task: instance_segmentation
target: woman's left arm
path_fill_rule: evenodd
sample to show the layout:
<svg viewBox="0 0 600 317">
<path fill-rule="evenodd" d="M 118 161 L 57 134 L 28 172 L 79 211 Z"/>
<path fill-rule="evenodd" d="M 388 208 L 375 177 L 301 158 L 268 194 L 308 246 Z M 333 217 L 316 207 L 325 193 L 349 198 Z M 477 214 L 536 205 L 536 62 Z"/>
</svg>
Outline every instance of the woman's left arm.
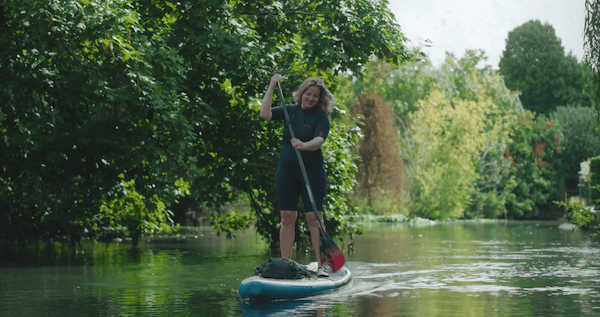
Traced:
<svg viewBox="0 0 600 317">
<path fill-rule="evenodd" d="M 324 143 L 324 139 L 322 137 L 318 136 L 307 142 L 303 142 L 296 138 L 291 139 L 291 143 L 294 148 L 299 150 L 310 151 L 315 151 L 321 148 L 322 144 Z"/>
<path fill-rule="evenodd" d="M 291 139 L 291 143 L 294 148 L 299 150 L 310 151 L 315 151 L 319 150 L 327 137 L 329 133 L 330 128 L 330 124 L 328 116 L 323 115 L 316 124 L 314 132 L 314 138 L 309 141 L 303 142 L 297 138 Z"/>
</svg>

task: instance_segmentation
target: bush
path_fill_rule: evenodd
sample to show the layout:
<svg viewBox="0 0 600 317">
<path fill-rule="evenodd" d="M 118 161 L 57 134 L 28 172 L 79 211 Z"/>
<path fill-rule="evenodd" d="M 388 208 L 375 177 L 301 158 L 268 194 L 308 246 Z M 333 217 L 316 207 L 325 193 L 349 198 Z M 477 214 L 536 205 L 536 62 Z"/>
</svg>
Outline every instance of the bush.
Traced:
<svg viewBox="0 0 600 317">
<path fill-rule="evenodd" d="M 558 206 L 564 207 L 568 210 L 567 218 L 569 222 L 574 224 L 583 229 L 589 229 L 592 223 L 594 222 L 595 218 L 590 209 L 582 206 L 579 202 L 569 202 L 567 205 L 562 202 L 556 202 Z"/>
<path fill-rule="evenodd" d="M 538 117 L 534 119 L 534 113 L 526 112 L 514 126 L 512 141 L 506 151 L 505 156 L 511 160 L 509 177 L 505 179 L 505 186 L 514 187 L 511 191 L 506 204 L 508 218 L 519 219 L 547 219 L 554 216 L 550 212 L 555 207 L 550 202 L 560 200 L 563 189 L 563 175 L 561 169 L 562 164 L 561 145 L 561 131 L 553 123 L 543 116 Z"/>
<path fill-rule="evenodd" d="M 106 228 L 128 235 L 132 238 L 132 246 L 137 246 L 139 239 L 142 235 L 160 232 L 171 233 L 172 227 L 168 224 L 172 222 L 172 212 L 167 209 L 163 201 L 156 195 L 149 197 L 145 197 L 136 191 L 135 182 L 135 178 L 126 182 L 124 175 L 119 175 L 122 180 L 115 193 L 106 197 L 100 209 L 100 213 L 95 216 L 95 224 L 94 229 L 101 232 Z M 187 184 L 180 180 L 175 184 L 184 191 L 181 193 L 187 192 Z M 177 225 L 174 230 L 178 230 Z"/>
</svg>

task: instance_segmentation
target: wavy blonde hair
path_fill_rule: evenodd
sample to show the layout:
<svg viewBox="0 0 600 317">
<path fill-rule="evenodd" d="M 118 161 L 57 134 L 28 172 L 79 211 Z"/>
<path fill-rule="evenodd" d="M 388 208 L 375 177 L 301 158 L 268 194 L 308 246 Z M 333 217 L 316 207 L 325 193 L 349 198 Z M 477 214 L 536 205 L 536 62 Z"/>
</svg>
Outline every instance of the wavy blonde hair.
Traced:
<svg viewBox="0 0 600 317">
<path fill-rule="evenodd" d="M 295 103 L 301 106 L 301 98 L 304 93 L 310 86 L 314 86 L 319 88 L 319 99 L 316 105 L 317 109 L 329 116 L 334 107 L 336 103 L 335 97 L 331 93 L 327 88 L 323 80 L 319 78 L 309 77 L 300 85 L 297 91 L 293 94 Z"/>
</svg>

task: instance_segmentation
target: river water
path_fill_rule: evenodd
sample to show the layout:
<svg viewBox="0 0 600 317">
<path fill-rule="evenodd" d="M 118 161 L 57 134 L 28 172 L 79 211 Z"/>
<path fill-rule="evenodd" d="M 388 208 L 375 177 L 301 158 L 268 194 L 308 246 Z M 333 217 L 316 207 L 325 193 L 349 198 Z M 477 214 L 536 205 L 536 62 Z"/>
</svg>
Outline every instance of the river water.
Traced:
<svg viewBox="0 0 600 317">
<path fill-rule="evenodd" d="M 0 259 L 0 316 L 433 316 L 565 316 L 600 315 L 600 245 L 587 232 L 559 230 L 557 222 L 488 222 L 470 221 L 418 225 L 366 223 L 364 234 L 354 239 L 354 253 L 346 253 L 347 265 L 354 275 L 353 281 L 346 287 L 334 293 L 303 300 L 271 302 L 258 304 L 245 302 L 238 297 L 237 288 L 242 279 L 253 274 L 253 269 L 269 257 L 265 243 L 251 229 L 230 241 L 216 235 L 206 228 L 171 242 L 144 242 L 136 253 L 126 244 L 83 244 L 83 250 L 74 253 L 68 248 L 57 246 L 52 250 L 3 253 Z M 309 262 L 312 252 L 295 254 L 296 261 Z"/>
</svg>

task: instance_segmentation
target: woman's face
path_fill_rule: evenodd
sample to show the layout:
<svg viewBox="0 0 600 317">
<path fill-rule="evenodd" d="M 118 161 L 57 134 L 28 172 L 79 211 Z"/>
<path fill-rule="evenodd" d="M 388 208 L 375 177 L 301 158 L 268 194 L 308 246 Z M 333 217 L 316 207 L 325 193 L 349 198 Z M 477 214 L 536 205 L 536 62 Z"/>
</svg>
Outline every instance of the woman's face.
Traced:
<svg viewBox="0 0 600 317">
<path fill-rule="evenodd" d="M 309 86 L 305 91 L 302 96 L 301 103 L 301 107 L 306 110 L 311 109 L 316 105 L 319 100 L 320 95 L 319 97 L 320 90 L 318 87 L 314 86 Z"/>
</svg>

